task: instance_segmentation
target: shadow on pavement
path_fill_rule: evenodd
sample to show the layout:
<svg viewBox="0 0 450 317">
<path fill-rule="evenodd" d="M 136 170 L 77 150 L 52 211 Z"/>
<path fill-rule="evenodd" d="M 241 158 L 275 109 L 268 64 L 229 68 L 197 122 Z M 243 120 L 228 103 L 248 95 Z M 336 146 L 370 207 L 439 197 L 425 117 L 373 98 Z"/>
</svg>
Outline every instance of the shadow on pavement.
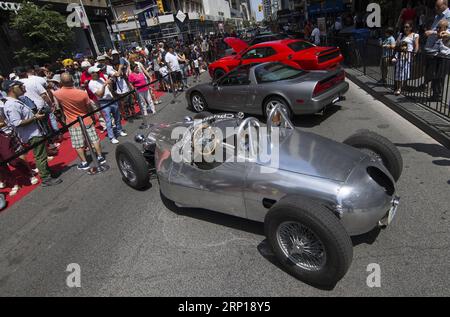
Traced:
<svg viewBox="0 0 450 317">
<path fill-rule="evenodd" d="M 335 105 L 326 109 L 324 113 L 323 114 L 305 115 L 295 116 L 293 122 L 296 127 L 307 128 L 312 128 L 316 126 L 319 126 L 325 121 L 332 116 L 338 112 L 343 110 L 343 107 L 339 105 Z"/>
<path fill-rule="evenodd" d="M 175 205 L 175 203 L 171 201 L 167 198 L 161 193 L 161 199 L 166 208 L 178 215 L 187 217 L 208 222 L 219 225 L 238 230 L 262 236 L 264 236 L 264 226 L 262 223 L 249 220 L 208 210 L 201 209 L 195 208 L 181 208 Z"/>
<path fill-rule="evenodd" d="M 273 252 L 271 247 L 267 239 L 265 239 L 259 244 L 257 248 L 259 253 L 269 262 L 273 265 L 287 274 L 291 276 L 293 276 L 282 266 L 281 266 L 278 260 Z M 297 279 L 297 282 L 305 284 L 320 290 L 326 291 L 330 291 L 334 290 L 334 289 L 336 285 L 337 284 L 328 286 L 317 285 L 311 284 Z"/>
<path fill-rule="evenodd" d="M 374 228 L 373 230 L 368 233 L 362 235 L 356 236 L 351 237 L 352 242 L 354 247 L 362 244 L 366 244 L 370 245 L 374 244 L 378 237 L 381 231 L 381 229 L 379 228 Z"/>
<path fill-rule="evenodd" d="M 294 117 L 293 122 L 294 126 L 302 128 L 312 128 L 320 125 L 329 118 L 339 111 L 343 111 L 343 107 L 339 105 L 333 105 L 326 109 L 324 113 L 322 114 L 302 115 L 298 115 Z M 257 118 L 260 122 L 266 123 L 266 118 L 261 115 L 256 115 L 246 114 L 245 117 L 253 117 Z M 229 113 L 229 111 L 223 111 L 212 109 L 207 109 L 206 111 L 216 114 Z M 192 112 L 193 110 L 187 105 L 186 109 Z M 195 116 L 195 112 L 189 116 L 193 117 Z"/>
<path fill-rule="evenodd" d="M 421 152 L 429 155 L 435 158 L 449 158 L 450 160 L 450 150 L 441 145 L 435 144 L 414 143 L 402 144 L 397 143 L 396 146 L 402 148 L 411 148 L 418 152 Z"/>
</svg>

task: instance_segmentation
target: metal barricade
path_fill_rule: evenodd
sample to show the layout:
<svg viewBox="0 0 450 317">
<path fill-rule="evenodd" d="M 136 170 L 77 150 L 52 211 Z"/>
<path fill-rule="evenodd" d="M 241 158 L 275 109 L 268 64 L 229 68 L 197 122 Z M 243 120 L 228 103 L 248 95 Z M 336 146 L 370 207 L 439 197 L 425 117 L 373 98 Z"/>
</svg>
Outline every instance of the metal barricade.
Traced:
<svg viewBox="0 0 450 317">
<path fill-rule="evenodd" d="M 379 45 L 369 42 L 363 44 L 349 38 L 335 38 L 330 40 L 338 45 L 344 57 L 344 66 L 357 71 L 377 81 L 381 85 L 394 92 L 401 90 L 401 95 L 447 118 L 450 118 L 450 56 L 443 56 L 438 54 L 430 55 L 420 51 L 418 53 L 402 51 L 399 48 L 391 50 L 385 50 Z"/>
</svg>

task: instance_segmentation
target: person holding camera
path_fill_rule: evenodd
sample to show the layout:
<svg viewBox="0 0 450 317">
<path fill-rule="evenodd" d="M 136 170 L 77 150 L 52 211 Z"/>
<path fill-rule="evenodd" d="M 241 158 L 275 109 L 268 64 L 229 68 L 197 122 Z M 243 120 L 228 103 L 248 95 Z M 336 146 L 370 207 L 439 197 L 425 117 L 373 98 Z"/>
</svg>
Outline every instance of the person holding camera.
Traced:
<svg viewBox="0 0 450 317">
<path fill-rule="evenodd" d="M 101 69 L 93 65 L 88 71 L 92 78 L 89 83 L 89 89 L 95 94 L 98 99 L 98 102 L 102 110 L 103 115 L 106 122 L 108 136 L 112 144 L 119 144 L 118 136 L 124 137 L 128 135 L 123 131 L 121 121 L 121 117 L 119 109 L 119 105 L 117 101 L 114 101 L 113 93 L 112 92 L 113 90 L 111 86 L 113 82 L 109 79 L 105 80 L 100 77 Z M 112 118 L 114 118 L 115 130 L 113 127 Z"/>
<path fill-rule="evenodd" d="M 39 127 L 38 122 L 41 120 L 45 119 L 46 115 L 40 109 L 35 115 L 32 110 L 21 101 L 18 99 L 26 92 L 23 82 L 7 80 L 3 82 L 2 88 L 7 94 L 4 110 L 5 118 L 14 128 L 22 142 L 33 148 L 33 152 L 37 167 L 44 187 L 53 186 L 62 183 L 61 179 L 52 177 L 52 173 L 48 165 L 47 152 L 45 139 Z"/>
</svg>

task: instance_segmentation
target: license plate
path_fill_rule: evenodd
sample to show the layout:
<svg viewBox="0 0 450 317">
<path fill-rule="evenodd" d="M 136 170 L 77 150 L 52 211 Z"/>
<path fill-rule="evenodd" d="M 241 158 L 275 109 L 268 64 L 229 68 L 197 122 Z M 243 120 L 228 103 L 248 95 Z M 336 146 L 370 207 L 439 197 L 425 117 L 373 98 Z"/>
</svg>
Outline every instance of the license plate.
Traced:
<svg viewBox="0 0 450 317">
<path fill-rule="evenodd" d="M 398 197 L 394 199 L 392 208 L 391 209 L 389 212 L 388 221 L 388 227 L 391 224 L 395 217 L 397 212 L 400 200 Z"/>
<path fill-rule="evenodd" d="M 340 101 L 340 96 L 336 97 L 332 102 L 332 104 L 334 104 Z"/>
</svg>

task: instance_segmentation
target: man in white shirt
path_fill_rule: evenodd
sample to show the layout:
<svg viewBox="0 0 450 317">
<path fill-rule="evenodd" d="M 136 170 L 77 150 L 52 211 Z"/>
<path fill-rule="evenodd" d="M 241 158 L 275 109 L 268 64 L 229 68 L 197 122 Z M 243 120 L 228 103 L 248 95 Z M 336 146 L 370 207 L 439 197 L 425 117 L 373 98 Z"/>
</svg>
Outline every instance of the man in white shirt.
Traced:
<svg viewBox="0 0 450 317">
<path fill-rule="evenodd" d="M 315 45 L 320 46 L 321 40 L 320 41 L 320 36 L 321 34 L 319 29 L 316 23 L 313 24 L 314 28 L 311 34 L 311 36 Z"/>
<path fill-rule="evenodd" d="M 20 79 L 19 79 L 24 85 L 26 89 L 25 96 L 31 99 L 39 110 L 46 106 L 51 106 L 52 103 L 48 94 L 47 89 L 47 82 L 44 78 L 40 77 L 34 75 L 34 71 L 30 68 L 26 73 L 22 71 L 19 75 Z"/>
<path fill-rule="evenodd" d="M 171 72 L 172 80 L 174 85 L 173 89 L 181 91 L 182 90 L 181 86 L 182 78 L 181 68 L 179 64 L 178 58 L 174 52 L 174 51 L 173 47 L 170 47 L 168 52 L 167 52 L 165 57 L 165 61 L 168 66 L 168 67 Z"/>
<path fill-rule="evenodd" d="M 123 131 L 121 123 L 121 117 L 119 109 L 119 105 L 117 101 L 112 102 L 114 98 L 110 88 L 111 82 L 109 79 L 105 81 L 104 79 L 100 78 L 99 72 L 102 70 L 98 67 L 94 66 L 88 69 L 88 73 L 92 75 L 92 79 L 89 83 L 89 90 L 97 96 L 99 105 L 102 109 L 103 116 L 106 122 L 108 136 L 112 144 L 118 144 L 119 142 L 116 137 L 120 136 L 124 137 L 128 135 Z M 113 129 L 112 121 L 110 116 L 113 116 L 115 125 L 115 129 Z"/>
</svg>

